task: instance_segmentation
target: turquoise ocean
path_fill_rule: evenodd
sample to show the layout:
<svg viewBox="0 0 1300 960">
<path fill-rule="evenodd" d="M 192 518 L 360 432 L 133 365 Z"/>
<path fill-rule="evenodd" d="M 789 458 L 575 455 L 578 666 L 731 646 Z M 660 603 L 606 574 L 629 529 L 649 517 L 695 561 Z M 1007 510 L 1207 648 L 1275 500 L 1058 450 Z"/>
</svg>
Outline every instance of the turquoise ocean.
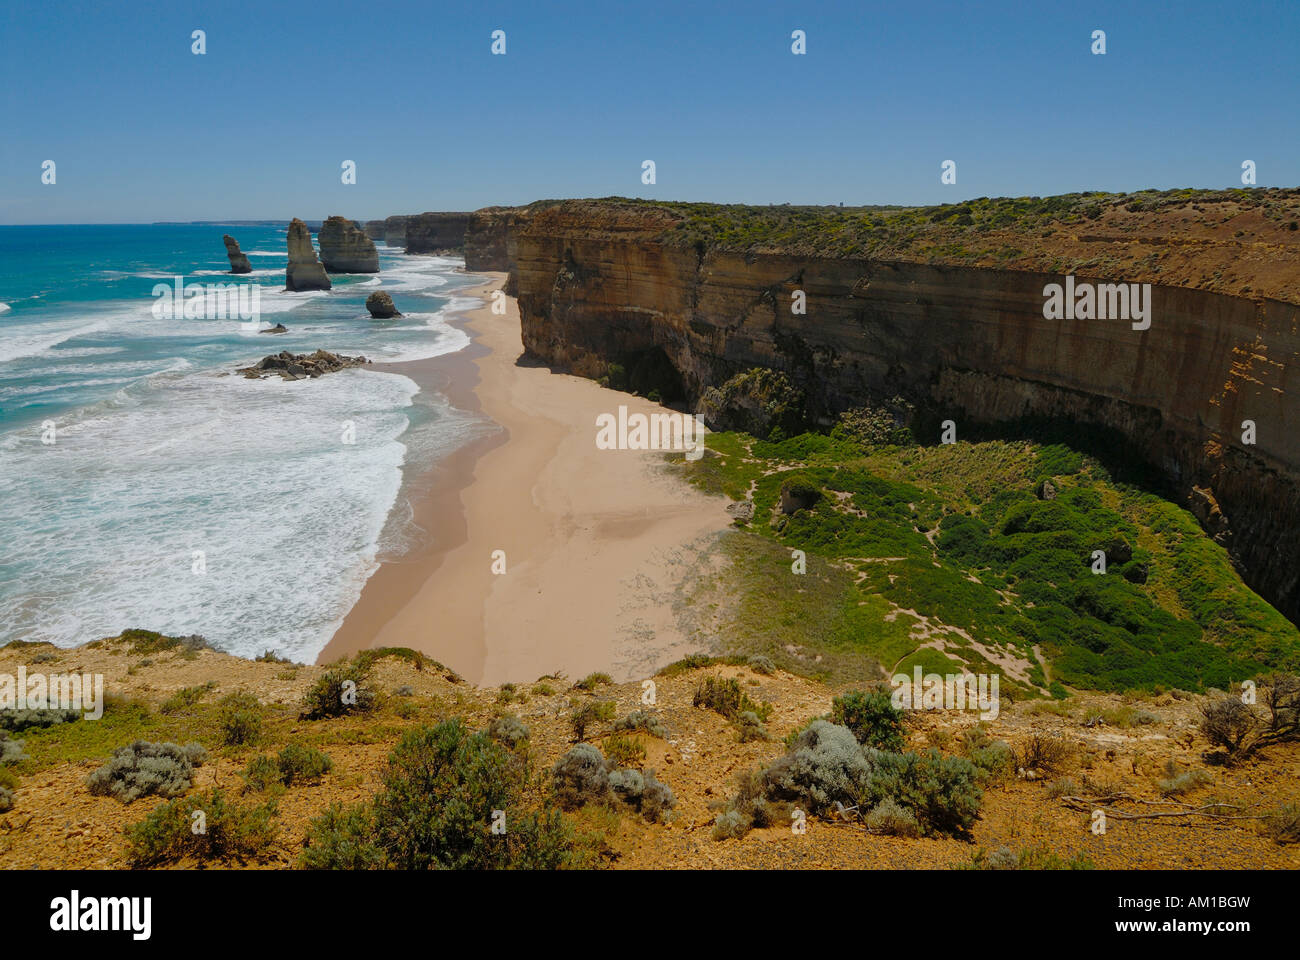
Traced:
<svg viewBox="0 0 1300 960">
<path fill-rule="evenodd" d="M 477 301 L 456 294 L 477 282 L 456 258 L 406 256 L 379 241 L 380 275 L 332 275 L 332 291 L 284 292 L 286 229 L 275 226 L 166 225 L 0 226 L 0 645 L 18 639 L 69 646 L 139 627 L 174 634 L 201 634 L 216 647 L 246 658 L 268 651 L 308 662 L 326 645 L 381 559 L 400 555 L 413 537 L 438 533 L 413 529 L 402 481 L 494 426 L 481 416 L 459 411 L 401 374 L 352 368 L 314 380 L 247 379 L 232 372 L 272 352 L 325 350 L 384 362 L 422 359 L 461 350 L 469 339 L 445 318 Z M 262 327 L 284 323 L 287 334 L 263 335 L 236 318 L 160 318 L 154 289 L 179 275 L 185 284 L 257 283 Z M 391 293 L 404 318 L 376 322 L 364 310 L 364 298 L 380 286 Z M 221 234 L 235 235 L 254 269 L 251 275 L 231 276 Z"/>
</svg>

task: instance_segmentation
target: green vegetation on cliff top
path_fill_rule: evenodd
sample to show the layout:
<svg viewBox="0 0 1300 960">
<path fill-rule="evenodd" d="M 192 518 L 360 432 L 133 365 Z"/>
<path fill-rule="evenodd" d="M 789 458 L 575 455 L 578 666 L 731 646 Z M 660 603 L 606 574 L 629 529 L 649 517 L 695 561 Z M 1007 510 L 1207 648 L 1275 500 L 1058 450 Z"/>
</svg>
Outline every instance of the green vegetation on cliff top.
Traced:
<svg viewBox="0 0 1300 960">
<path fill-rule="evenodd" d="M 731 563 L 715 585 L 718 596 L 740 598 L 726 607 L 721 635 L 732 652 L 763 653 L 785 668 L 835 681 L 859 682 L 919 663 L 926 669 L 1000 673 L 1005 693 L 1066 696 L 1066 687 L 1112 691 L 1221 688 L 1278 667 L 1294 670 L 1300 662 L 1300 631 L 1240 581 L 1225 549 L 1208 538 L 1188 512 L 1160 497 L 1116 481 L 1101 464 L 1064 446 L 996 441 L 926 447 L 858 445 L 839 431 L 768 442 L 740 433 L 710 434 L 708 455 L 693 464 L 677 461 L 693 483 L 737 500 L 752 495 L 755 516 L 723 543 Z M 786 514 L 781 505 L 783 488 L 805 495 L 810 486 L 816 501 Z M 793 573 L 792 550 L 807 553 L 807 573 Z M 1092 572 L 1095 550 L 1108 554 L 1105 574 Z"/>
<path fill-rule="evenodd" d="M 760 206 L 650 200 L 610 197 L 588 202 L 657 210 L 676 221 L 659 238 L 675 245 L 734 251 L 775 250 L 794 255 L 832 257 L 1004 263 L 1024 268 L 1024 260 L 1056 255 L 1048 238 L 1067 240 L 1078 249 L 1079 234 L 1110 233 L 1116 239 L 1141 231 L 1152 215 L 1179 215 L 1157 230 L 1163 233 L 1176 228 L 1181 233 L 1202 228 L 1206 233 L 1239 238 L 1261 226 L 1256 218 L 1245 224 L 1247 231 L 1222 226 L 1239 214 L 1258 214 L 1275 230 L 1296 231 L 1300 217 L 1300 188 L 1234 188 L 1222 190 L 1182 189 L 1126 193 L 1084 192 L 1050 197 L 976 198 L 957 203 L 918 207 L 880 206 L 845 207 L 776 205 Z M 539 210 L 562 201 L 540 201 L 531 207 Z"/>
</svg>

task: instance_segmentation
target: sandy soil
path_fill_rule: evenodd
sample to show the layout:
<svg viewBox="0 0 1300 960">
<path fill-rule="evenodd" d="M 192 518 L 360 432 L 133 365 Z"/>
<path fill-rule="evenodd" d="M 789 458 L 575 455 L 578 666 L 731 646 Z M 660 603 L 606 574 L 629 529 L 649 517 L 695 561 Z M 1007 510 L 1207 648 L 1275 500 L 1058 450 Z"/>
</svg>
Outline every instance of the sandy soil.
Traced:
<svg viewBox="0 0 1300 960">
<path fill-rule="evenodd" d="M 619 679 L 648 676 L 656 668 L 698 649 L 679 628 L 672 601 L 711 541 L 729 525 L 725 499 L 706 496 L 663 472 L 663 453 L 597 449 L 596 417 L 626 404 L 630 412 L 670 412 L 665 407 L 530 363 L 523 355 L 516 302 L 508 297 L 506 315 L 494 315 L 487 304 L 457 320 L 475 340 L 473 347 L 453 357 L 386 368 L 415 378 L 422 388 L 442 390 L 459 407 L 483 411 L 505 430 L 464 448 L 416 484 L 413 500 L 416 523 L 430 534 L 430 541 L 400 560 L 382 565 L 318 662 L 326 663 L 370 646 L 409 646 L 431 655 L 477 685 L 530 681 L 559 669 L 574 677 L 601 670 Z M 466 294 L 486 297 L 504 283 L 504 274 Z M 495 551 L 505 551 L 505 574 L 493 573 Z"/>
</svg>

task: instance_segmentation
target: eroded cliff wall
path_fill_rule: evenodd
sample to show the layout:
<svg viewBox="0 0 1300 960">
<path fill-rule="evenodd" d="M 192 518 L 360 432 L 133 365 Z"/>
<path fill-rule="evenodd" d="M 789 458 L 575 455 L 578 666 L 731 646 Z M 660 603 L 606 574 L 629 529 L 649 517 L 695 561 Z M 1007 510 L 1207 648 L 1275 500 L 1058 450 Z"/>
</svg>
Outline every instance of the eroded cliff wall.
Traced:
<svg viewBox="0 0 1300 960">
<path fill-rule="evenodd" d="M 449 252 L 463 250 L 468 226 L 471 214 L 467 212 L 427 212 L 406 217 L 404 241 L 407 254 L 425 254 Z"/>
<path fill-rule="evenodd" d="M 1135 331 L 1127 320 L 1044 320 L 1044 284 L 1063 281 L 1059 274 L 930 263 L 738 252 L 664 242 L 673 215 L 657 209 L 575 202 L 542 207 L 514 227 L 514 261 L 525 349 L 548 362 L 591 377 L 602 374 L 611 360 L 659 347 L 677 369 L 691 398 L 754 365 L 783 370 L 809 393 L 812 414 L 825 417 L 870 400 L 901 394 L 929 411 L 967 426 L 1041 420 L 1114 430 L 1151 467 L 1155 467 L 1237 559 L 1248 582 L 1294 621 L 1300 619 L 1300 443 L 1295 432 L 1300 424 L 1300 309 L 1294 303 L 1153 283 L 1150 329 Z M 1144 276 L 1092 276 L 1080 268 L 1078 282 L 1143 282 Z M 807 314 L 791 313 L 794 290 L 807 293 Z M 1242 443 L 1242 421 L 1255 421 L 1257 443 Z M 485 263 L 508 241 L 482 242 Z"/>
</svg>

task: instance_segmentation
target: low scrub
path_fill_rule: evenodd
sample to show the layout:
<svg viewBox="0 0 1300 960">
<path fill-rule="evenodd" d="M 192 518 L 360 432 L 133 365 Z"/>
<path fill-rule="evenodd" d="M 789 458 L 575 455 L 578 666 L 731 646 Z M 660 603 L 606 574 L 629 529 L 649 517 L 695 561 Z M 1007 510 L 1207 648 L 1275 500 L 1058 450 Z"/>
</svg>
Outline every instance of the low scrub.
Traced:
<svg viewBox="0 0 1300 960">
<path fill-rule="evenodd" d="M 852 691 L 834 699 L 832 703 L 831 722 L 849 728 L 860 743 L 877 749 L 891 751 L 901 750 L 904 745 L 903 712 L 894 707 L 889 693 L 880 689 L 869 691 Z"/>
<path fill-rule="evenodd" d="M 529 803 L 528 762 L 483 732 L 471 732 L 459 718 L 407 733 L 392 752 L 381 776 L 383 788 L 372 802 L 350 808 L 334 807 L 312 822 L 301 864 L 314 869 L 548 869 L 586 865 L 590 854 L 565 818 L 543 799 Z"/>
<path fill-rule="evenodd" d="M 588 728 L 598 723 L 609 722 L 614 719 L 616 706 L 614 701 L 592 700 L 583 700 L 573 699 L 571 703 L 571 711 L 569 718 L 575 741 L 581 741 L 585 739 Z"/>
<path fill-rule="evenodd" d="M 363 712 L 373 709 L 375 702 L 375 694 L 368 686 L 368 666 L 371 660 L 334 668 L 320 676 L 304 696 L 300 712 L 300 719 L 315 720 L 344 716 L 356 712 Z"/>
<path fill-rule="evenodd" d="M 241 863 L 264 858 L 277 833 L 274 803 L 255 806 L 242 806 L 228 802 L 220 790 L 215 788 L 194 796 L 172 800 L 157 807 L 141 821 L 127 828 L 128 857 L 133 867 L 151 867 L 178 863 L 185 860 L 210 861 L 233 860 Z"/>
<path fill-rule="evenodd" d="M 657 779 L 653 770 L 620 769 L 612 758 L 607 760 L 600 750 L 590 744 L 580 743 L 569 750 L 556 764 L 552 770 L 553 791 L 557 801 L 564 809 L 572 810 L 594 803 L 617 801 L 632 807 L 652 822 L 663 819 L 676 804 L 672 789 Z"/>
<path fill-rule="evenodd" d="M 262 706 L 255 695 L 241 691 L 226 695 L 218 704 L 218 726 L 223 746 L 241 746 L 256 743 L 262 736 Z"/>
<path fill-rule="evenodd" d="M 0 710 L 0 730 L 17 733 L 30 729 L 42 729 L 61 724 L 74 722 L 83 718 L 83 712 L 76 710 L 48 709 L 33 709 L 11 710 Z"/>
<path fill-rule="evenodd" d="M 719 839 L 741 835 L 751 827 L 785 822 L 796 808 L 808 815 L 837 815 L 855 808 L 864 819 L 887 802 L 877 820 L 895 819 L 896 807 L 907 811 L 921 835 L 944 833 L 965 837 L 978 814 L 982 796 L 977 768 L 966 758 L 944 756 L 934 749 L 924 753 L 900 753 L 878 750 L 861 744 L 848 728 L 817 718 L 795 737 L 787 753 L 763 770 L 743 775 L 737 792 L 715 825 L 714 835 Z"/>
<path fill-rule="evenodd" d="M 712 710 L 730 720 L 736 720 L 741 713 L 748 711 L 758 717 L 760 722 L 765 723 L 770 717 L 773 708 L 769 702 L 758 703 L 751 699 L 742 689 L 737 678 L 711 675 L 703 678 L 697 686 L 693 699 L 693 706 Z"/>
<path fill-rule="evenodd" d="M 172 743 L 154 743 L 137 741 L 116 751 L 110 761 L 87 777 L 87 785 L 92 795 L 111 796 L 128 803 L 145 796 L 177 797 L 190 789 L 194 770 L 206 761 L 207 753 L 200 744 L 192 743 L 182 746 Z"/>
<path fill-rule="evenodd" d="M 667 739 L 669 734 L 658 715 L 648 711 L 636 710 L 616 722 L 614 726 L 615 730 L 643 732 L 660 739 Z"/>
<path fill-rule="evenodd" d="M 265 790 L 276 785 L 288 787 L 296 784 L 317 783 L 333 768 L 332 760 L 320 750 L 291 742 L 274 757 L 260 755 L 249 762 L 243 776 L 250 789 Z"/>
</svg>

